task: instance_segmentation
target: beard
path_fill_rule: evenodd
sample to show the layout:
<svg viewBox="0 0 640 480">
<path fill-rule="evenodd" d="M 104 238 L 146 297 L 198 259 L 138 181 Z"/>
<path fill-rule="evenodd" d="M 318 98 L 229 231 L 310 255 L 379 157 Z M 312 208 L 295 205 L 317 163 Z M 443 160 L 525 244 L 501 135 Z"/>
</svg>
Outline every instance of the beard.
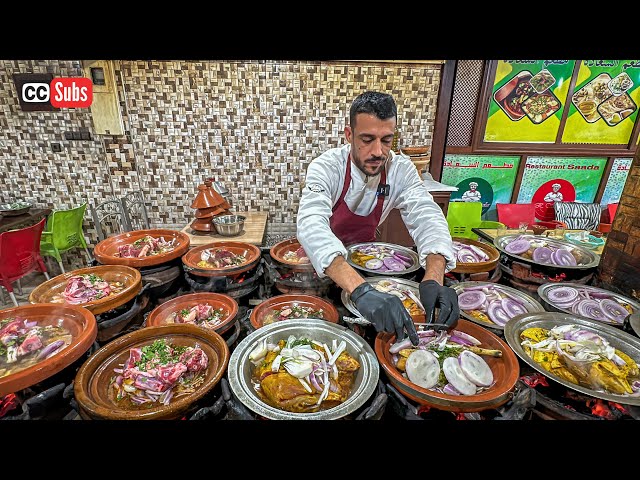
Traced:
<svg viewBox="0 0 640 480">
<path fill-rule="evenodd" d="M 376 176 L 380 174 L 384 169 L 386 164 L 387 156 L 383 156 L 379 157 L 375 156 L 370 156 L 363 160 L 353 153 L 353 148 L 352 151 L 352 155 L 354 163 L 365 175 L 370 176 Z"/>
</svg>

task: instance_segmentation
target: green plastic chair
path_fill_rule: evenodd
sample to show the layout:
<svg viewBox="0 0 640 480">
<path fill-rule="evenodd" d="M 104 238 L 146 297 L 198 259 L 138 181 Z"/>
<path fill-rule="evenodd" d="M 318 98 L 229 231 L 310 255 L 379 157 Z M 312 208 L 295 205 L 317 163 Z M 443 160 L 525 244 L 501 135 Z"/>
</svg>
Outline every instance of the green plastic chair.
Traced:
<svg viewBox="0 0 640 480">
<path fill-rule="evenodd" d="M 472 232 L 472 228 L 495 228 L 504 227 L 504 223 L 493 221 L 485 221 L 481 220 L 482 206 L 481 202 L 450 202 L 448 206 L 447 215 L 446 219 L 449 226 L 449 230 L 452 237 L 456 237 L 469 238 L 474 240 L 478 240 L 478 235 Z"/>
<path fill-rule="evenodd" d="M 86 251 L 88 258 L 88 263 L 91 264 L 92 258 L 87 246 L 82 228 L 82 224 L 87 204 L 86 202 L 78 207 L 67 210 L 55 210 L 49 215 L 45 229 L 42 233 L 42 237 L 40 245 L 41 255 L 53 256 L 57 261 L 63 273 L 65 273 L 61 258 L 61 254 L 73 248 L 82 246 Z"/>
</svg>

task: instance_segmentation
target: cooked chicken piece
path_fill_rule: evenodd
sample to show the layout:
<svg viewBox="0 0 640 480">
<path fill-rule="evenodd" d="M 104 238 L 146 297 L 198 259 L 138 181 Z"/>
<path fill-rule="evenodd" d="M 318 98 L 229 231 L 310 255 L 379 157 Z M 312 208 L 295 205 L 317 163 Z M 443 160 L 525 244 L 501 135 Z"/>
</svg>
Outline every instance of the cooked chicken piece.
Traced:
<svg viewBox="0 0 640 480">
<path fill-rule="evenodd" d="M 630 386 L 624 375 L 617 366 L 610 361 L 606 360 L 593 363 L 589 372 L 588 380 L 589 382 L 588 386 L 592 388 L 603 388 L 609 392 L 622 395 L 626 393 L 631 394 L 633 391 Z"/>
<path fill-rule="evenodd" d="M 339 355 L 335 363 L 335 364 L 339 371 L 343 371 L 352 372 L 356 371 L 360 368 L 360 364 L 355 358 L 350 356 L 346 351 Z"/>
<path fill-rule="evenodd" d="M 285 372 L 275 374 L 269 375 L 262 380 L 261 384 L 262 390 L 269 403 L 280 409 L 296 413 L 302 413 L 315 412 L 320 408 L 316 404 L 319 398 L 320 394 L 310 394 L 303 386 L 298 379 Z"/>
</svg>

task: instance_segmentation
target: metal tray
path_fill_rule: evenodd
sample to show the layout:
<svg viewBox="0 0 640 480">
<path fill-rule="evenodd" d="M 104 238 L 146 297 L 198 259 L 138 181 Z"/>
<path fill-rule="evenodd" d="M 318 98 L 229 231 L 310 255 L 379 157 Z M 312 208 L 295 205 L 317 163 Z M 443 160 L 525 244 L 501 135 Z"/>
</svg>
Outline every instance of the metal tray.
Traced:
<svg viewBox="0 0 640 480">
<path fill-rule="evenodd" d="M 379 242 L 365 242 L 351 245 L 347 249 L 347 262 L 353 267 L 368 274 L 381 275 L 388 277 L 394 277 L 403 276 L 415 272 L 421 267 L 418 254 L 410 248 L 394 244 Z M 413 265 L 405 270 L 397 272 L 383 272 L 376 270 L 368 269 L 361 266 L 351 260 L 351 256 L 357 248 L 369 245 L 373 245 L 387 247 L 392 249 L 402 254 L 411 258 Z"/>
<path fill-rule="evenodd" d="M 607 321 L 603 320 L 598 320 L 588 317 L 584 317 L 569 310 L 558 307 L 548 299 L 548 292 L 552 289 L 558 287 L 569 287 L 586 289 L 592 291 L 606 293 L 617 300 L 630 304 L 634 310 L 634 313 L 640 313 L 640 303 L 624 296 L 608 290 L 576 283 L 564 282 L 559 283 L 547 283 L 540 286 L 537 292 L 541 299 L 548 305 L 550 310 L 562 312 L 577 316 L 598 322 L 621 327 L 624 323 L 617 323 L 611 320 Z"/>
<path fill-rule="evenodd" d="M 505 339 L 516 354 L 525 362 L 545 376 L 569 388 L 594 397 L 623 404 L 640 406 L 640 396 L 625 396 L 598 391 L 570 382 L 547 371 L 526 354 L 520 343 L 520 333 L 528 328 L 543 328 L 549 330 L 557 326 L 576 324 L 603 337 L 614 347 L 622 351 L 633 359 L 636 363 L 640 364 L 640 339 L 618 329 L 593 320 L 557 312 L 546 312 L 538 314 L 525 314 L 517 316 L 505 326 Z"/>
<path fill-rule="evenodd" d="M 580 270 L 594 268 L 599 264 L 600 256 L 587 249 L 564 240 L 528 234 L 511 234 L 494 238 L 494 245 L 503 253 L 509 257 L 514 258 L 533 265 L 542 265 L 563 270 Z M 580 252 L 583 261 L 575 266 L 568 266 L 549 263 L 536 262 L 531 259 L 507 252 L 504 247 L 516 238 L 522 238 L 528 240 L 532 240 L 543 241 L 547 244 L 556 247 L 562 247 L 570 251 L 576 250 Z"/>
<path fill-rule="evenodd" d="M 32 206 L 32 204 L 27 202 L 14 202 L 14 204 L 0 204 L 0 215 L 5 216 L 16 216 L 21 215 L 28 212 Z"/>
<path fill-rule="evenodd" d="M 407 287 L 419 298 L 419 283 L 412 281 L 400 278 L 395 278 L 391 279 L 388 277 L 366 277 L 365 281 L 373 285 L 380 281 L 385 280 L 391 280 L 397 283 Z M 341 295 L 341 299 L 343 304 L 349 311 L 355 315 L 360 318 L 364 318 L 360 313 L 353 302 L 351 301 L 349 293 L 342 289 Z"/>
<path fill-rule="evenodd" d="M 534 298 L 523 292 L 507 286 L 490 282 L 474 281 L 469 281 L 467 282 L 461 282 L 452 286 L 458 295 L 463 292 L 465 288 L 483 285 L 495 287 L 498 291 L 506 292 L 521 299 L 530 313 L 539 312 L 545 312 L 544 307 L 537 301 Z M 505 327 L 492 323 L 484 322 L 475 318 L 464 311 L 460 309 L 460 313 L 462 317 L 474 323 L 490 329 L 503 331 Z"/>
</svg>

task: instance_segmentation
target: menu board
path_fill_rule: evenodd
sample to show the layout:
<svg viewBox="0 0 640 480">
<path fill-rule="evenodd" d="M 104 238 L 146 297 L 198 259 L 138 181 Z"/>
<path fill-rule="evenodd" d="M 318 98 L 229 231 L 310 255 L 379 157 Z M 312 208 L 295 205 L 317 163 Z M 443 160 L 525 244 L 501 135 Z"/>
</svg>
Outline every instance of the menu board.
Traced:
<svg viewBox="0 0 640 480">
<path fill-rule="evenodd" d="M 511 197 L 520 160 L 520 156 L 491 156 L 469 155 L 450 155 L 445 155 L 445 160 L 443 166 L 441 182 L 447 185 L 458 187 L 458 191 L 451 193 L 450 202 L 458 201 L 469 202 L 477 201 L 482 202 L 482 213 L 487 220 L 497 220 L 496 203 L 510 203 Z"/>
<path fill-rule="evenodd" d="M 630 158 L 615 158 L 613 163 L 601 201 L 601 205 L 605 206 L 611 203 L 619 203 L 628 174 L 631 167 L 632 159 Z"/>
<path fill-rule="evenodd" d="M 562 143 L 617 144 L 625 144 L 629 142 L 640 103 L 640 60 L 585 60 L 581 62 L 575 87 L 569 103 L 569 111 L 562 138 Z"/>
<path fill-rule="evenodd" d="M 517 203 L 551 203 L 557 201 L 590 203 L 594 201 L 606 163 L 606 158 L 577 158 L 555 157 L 528 157 L 525 165 L 519 192 L 518 193 Z"/>
<path fill-rule="evenodd" d="M 487 142 L 527 142 L 554 143 L 558 134 L 562 113 L 565 106 L 571 77 L 576 63 L 572 60 L 502 60 L 497 63 L 496 74 L 491 97 L 484 139 Z"/>
</svg>

